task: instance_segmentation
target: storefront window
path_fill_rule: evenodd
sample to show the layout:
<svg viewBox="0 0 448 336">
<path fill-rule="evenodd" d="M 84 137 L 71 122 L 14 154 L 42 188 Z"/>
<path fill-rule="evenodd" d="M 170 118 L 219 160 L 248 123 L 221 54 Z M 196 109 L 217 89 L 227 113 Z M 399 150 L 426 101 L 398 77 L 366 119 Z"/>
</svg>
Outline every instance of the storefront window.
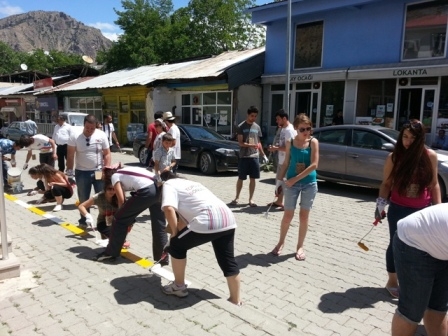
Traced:
<svg viewBox="0 0 448 336">
<path fill-rule="evenodd" d="M 98 96 L 99 97 L 73 97 L 69 98 L 69 111 L 76 112 L 80 112 L 94 115 L 97 119 L 102 120 L 102 108 L 101 104 L 102 98 Z"/>
<path fill-rule="evenodd" d="M 232 132 L 232 92 L 205 92 L 201 93 L 186 94 L 182 95 L 182 105 L 181 109 L 182 113 L 182 123 L 187 124 L 200 125 L 211 128 L 223 135 L 227 136 L 231 136 Z"/>
<path fill-rule="evenodd" d="M 296 69 L 321 67 L 322 58 L 323 34 L 323 21 L 315 22 L 296 26 L 296 32 L 295 55 L 294 68 Z"/>
<path fill-rule="evenodd" d="M 358 82 L 358 87 L 356 111 L 356 118 L 355 123 L 360 124 L 371 124 L 385 126 L 390 128 L 394 128 L 394 107 L 395 97 L 396 79 L 388 79 L 386 80 L 364 80 Z"/>
<path fill-rule="evenodd" d="M 284 94 L 272 94 L 271 111 L 271 121 L 270 126 L 277 126 L 276 119 L 275 115 L 277 111 L 283 108 L 284 102 Z"/>
<path fill-rule="evenodd" d="M 448 77 L 442 77 L 441 80 L 440 95 L 438 108 L 438 117 L 440 118 L 444 118 L 448 119 Z"/>
<path fill-rule="evenodd" d="M 323 82 L 321 92 L 321 102 L 320 125 L 322 126 L 331 125 L 334 117 L 336 116 L 338 110 L 343 110 L 344 106 L 343 105 L 344 100 L 345 82 L 341 81 L 336 82 Z"/>
<path fill-rule="evenodd" d="M 403 59 L 424 59 L 438 57 L 445 57 L 448 8 L 446 4 L 446 0 L 439 0 L 437 1 L 426 2 L 408 6 L 406 14 L 405 35 L 403 45 Z"/>
</svg>

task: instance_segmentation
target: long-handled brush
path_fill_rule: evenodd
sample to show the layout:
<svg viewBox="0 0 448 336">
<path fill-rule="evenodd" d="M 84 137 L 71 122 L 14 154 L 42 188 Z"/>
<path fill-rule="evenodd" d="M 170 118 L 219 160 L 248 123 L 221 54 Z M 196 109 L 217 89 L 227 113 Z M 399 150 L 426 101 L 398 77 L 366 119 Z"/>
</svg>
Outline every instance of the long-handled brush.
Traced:
<svg viewBox="0 0 448 336">
<path fill-rule="evenodd" d="M 373 225 L 367 233 L 359 240 L 358 245 L 359 247 L 365 251 L 369 251 L 369 248 L 361 241 L 372 231 L 374 227 L 376 227 L 378 223 L 381 223 L 381 219 L 380 220 L 378 216 L 372 224 L 374 224 Z M 384 210 L 381 214 L 381 218 L 384 219 L 385 218 L 385 214 Z"/>
</svg>

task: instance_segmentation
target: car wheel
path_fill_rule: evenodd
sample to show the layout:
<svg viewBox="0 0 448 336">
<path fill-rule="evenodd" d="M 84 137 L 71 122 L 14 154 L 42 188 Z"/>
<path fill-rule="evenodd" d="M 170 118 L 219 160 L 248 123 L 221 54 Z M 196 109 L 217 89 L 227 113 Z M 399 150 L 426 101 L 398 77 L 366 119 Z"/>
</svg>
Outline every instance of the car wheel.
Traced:
<svg viewBox="0 0 448 336">
<path fill-rule="evenodd" d="M 200 156 L 199 163 L 199 168 L 202 173 L 208 175 L 210 175 L 216 172 L 215 160 L 211 153 L 207 152 L 203 152 Z"/>
<path fill-rule="evenodd" d="M 147 150 L 143 145 L 139 150 L 138 155 L 139 158 L 139 162 L 143 165 L 145 165 L 147 156 Z"/>
<path fill-rule="evenodd" d="M 446 187 L 441 177 L 439 175 L 438 179 L 439 185 L 440 187 L 441 197 L 442 203 L 446 198 Z"/>
</svg>

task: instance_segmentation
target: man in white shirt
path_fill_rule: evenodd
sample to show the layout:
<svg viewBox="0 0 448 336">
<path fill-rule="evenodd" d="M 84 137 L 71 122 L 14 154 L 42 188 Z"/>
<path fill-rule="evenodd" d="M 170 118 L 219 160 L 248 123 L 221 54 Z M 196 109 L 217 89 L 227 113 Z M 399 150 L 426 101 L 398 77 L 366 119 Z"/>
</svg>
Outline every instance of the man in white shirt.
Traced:
<svg viewBox="0 0 448 336">
<path fill-rule="evenodd" d="M 54 129 L 52 138 L 55 142 L 57 146 L 58 165 L 59 171 L 64 172 L 65 170 L 65 161 L 67 158 L 67 146 L 71 131 L 71 126 L 66 123 L 66 117 L 63 115 L 59 115 L 56 120 L 56 125 Z"/>
<path fill-rule="evenodd" d="M 116 146 L 120 149 L 120 145 L 116 135 L 113 123 L 112 124 L 113 119 L 111 115 L 108 115 L 104 116 L 102 128 L 103 132 L 105 133 L 107 137 L 109 142 L 109 146 L 112 147 L 113 145 L 113 141 L 115 141 Z"/>
<path fill-rule="evenodd" d="M 448 307 L 448 203 L 441 203 L 416 212 L 398 221 L 396 234 L 393 239 L 393 246 L 395 263 L 400 289 L 398 306 L 392 321 L 392 336 L 399 336 L 414 335 L 418 325 L 422 318 L 428 335 L 448 335 L 448 319 L 447 315 Z"/>
<path fill-rule="evenodd" d="M 103 166 L 110 166 L 111 160 L 111 156 L 109 146 L 109 142 L 104 132 L 96 128 L 97 119 L 92 115 L 87 115 L 84 119 L 84 128 L 82 133 L 72 132 L 68 141 L 67 154 L 67 168 L 66 173 L 70 180 L 76 180 L 78 198 L 81 203 L 89 199 L 92 185 L 96 193 L 103 191 L 102 170 Z M 79 223 L 81 227 L 86 227 L 86 219 L 82 214 Z M 75 160 L 76 155 L 76 169 L 73 171 Z"/>
<path fill-rule="evenodd" d="M 163 113 L 163 119 L 169 128 L 168 132 L 167 133 L 171 134 L 173 138 L 173 143 L 172 147 L 174 148 L 174 156 L 176 160 L 176 164 L 172 170 L 173 173 L 176 174 L 178 167 L 179 161 L 181 158 L 181 150 L 180 135 L 180 131 L 178 127 L 175 123 L 175 116 L 173 116 L 171 112 L 168 111 Z"/>
<path fill-rule="evenodd" d="M 271 152 L 277 152 L 278 154 L 277 173 L 276 171 L 277 177 L 276 181 L 278 180 L 278 175 L 281 170 L 283 164 L 285 160 L 286 152 L 286 142 L 294 138 L 297 134 L 293 126 L 289 121 L 288 115 L 283 109 L 279 109 L 275 115 L 277 124 L 281 129 L 278 139 L 274 141 L 274 145 L 270 145 L 268 149 Z M 267 205 L 270 206 L 278 207 L 283 210 L 283 185 L 278 183 L 278 186 L 276 182 L 276 191 L 277 200 Z"/>
<path fill-rule="evenodd" d="M 42 134 L 37 134 L 33 136 L 26 135 L 22 135 L 19 140 L 15 141 L 15 146 L 22 148 L 27 148 L 28 152 L 26 157 L 26 161 L 23 167 L 24 170 L 28 168 L 28 163 L 32 156 L 32 150 L 40 150 L 39 159 L 39 163 L 45 163 L 53 167 L 54 167 L 54 163 L 57 158 L 56 149 L 56 145 L 53 139 L 51 139 L 46 136 Z"/>
</svg>

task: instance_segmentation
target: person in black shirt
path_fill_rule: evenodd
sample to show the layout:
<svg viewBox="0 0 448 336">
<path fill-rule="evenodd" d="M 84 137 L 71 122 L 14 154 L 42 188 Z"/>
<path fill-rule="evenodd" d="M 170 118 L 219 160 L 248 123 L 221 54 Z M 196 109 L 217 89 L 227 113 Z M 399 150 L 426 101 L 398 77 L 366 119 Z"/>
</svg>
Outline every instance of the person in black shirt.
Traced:
<svg viewBox="0 0 448 336">
<path fill-rule="evenodd" d="M 343 113 L 341 109 L 340 108 L 337 112 L 336 116 L 333 118 L 332 125 L 343 125 L 344 123 L 343 117 Z"/>
</svg>

